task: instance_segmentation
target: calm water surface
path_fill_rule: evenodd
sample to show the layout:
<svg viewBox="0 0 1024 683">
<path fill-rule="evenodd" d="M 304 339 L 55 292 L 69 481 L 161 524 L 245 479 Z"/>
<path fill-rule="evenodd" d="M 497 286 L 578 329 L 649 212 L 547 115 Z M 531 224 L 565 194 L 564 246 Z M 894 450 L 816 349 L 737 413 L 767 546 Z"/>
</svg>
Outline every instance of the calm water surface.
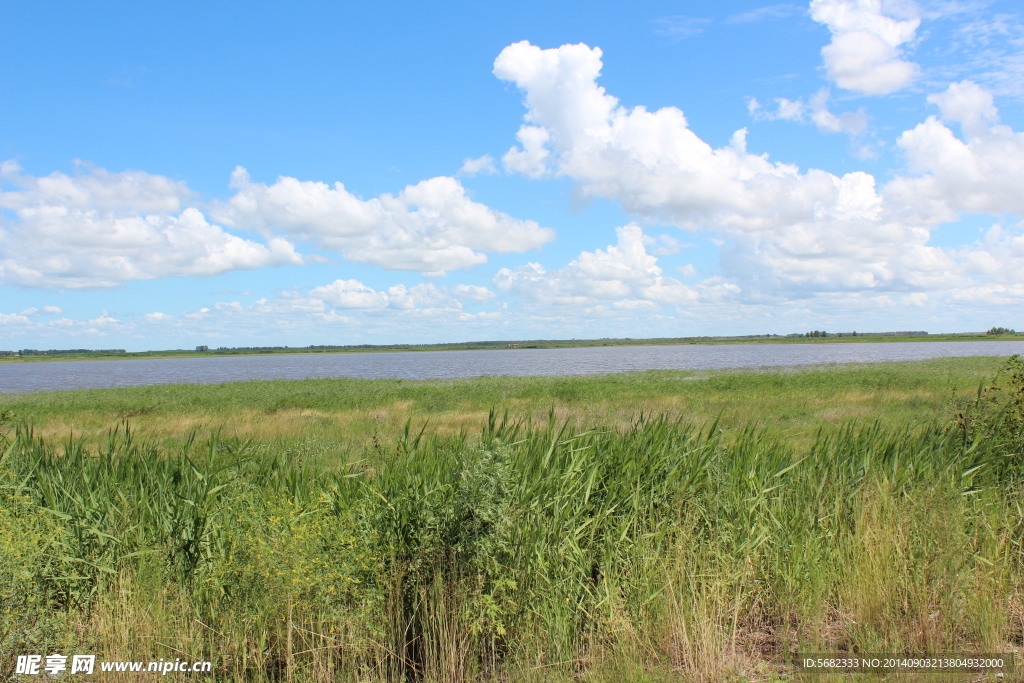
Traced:
<svg viewBox="0 0 1024 683">
<path fill-rule="evenodd" d="M 1024 353 L 1024 341 L 945 342 L 766 344 L 646 346 L 621 346 L 545 349 L 506 349 L 465 351 L 407 352 L 252 356 L 64 362 L 0 363 L 0 393 L 181 383 L 220 383 L 233 381 L 345 377 L 419 379 L 468 377 L 486 375 L 585 375 L 661 369 L 694 370 L 771 367 L 790 367 L 822 364 L 891 361 L 961 356 L 1007 356 Z"/>
</svg>

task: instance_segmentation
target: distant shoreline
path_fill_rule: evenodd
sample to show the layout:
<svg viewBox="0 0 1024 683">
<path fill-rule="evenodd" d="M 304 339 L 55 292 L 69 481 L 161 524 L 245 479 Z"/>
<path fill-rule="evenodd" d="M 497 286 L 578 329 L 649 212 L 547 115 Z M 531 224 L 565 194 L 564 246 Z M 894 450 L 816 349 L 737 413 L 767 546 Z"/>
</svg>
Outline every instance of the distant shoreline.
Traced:
<svg viewBox="0 0 1024 683">
<path fill-rule="evenodd" d="M 247 347 L 212 349 L 204 351 L 192 350 L 161 350 L 115 353 L 78 353 L 19 356 L 0 356 L 0 363 L 115 360 L 193 358 L 239 356 L 380 353 L 483 350 L 506 350 L 510 351 L 536 349 L 620 346 L 685 345 L 869 343 L 968 341 L 1024 341 L 1024 334 L 953 333 L 916 335 L 893 333 L 867 333 L 854 336 L 850 333 L 840 333 L 821 337 L 785 336 L 714 336 L 674 338 L 567 340 L 520 340 L 426 344 L 412 344 L 288 347 Z"/>
</svg>

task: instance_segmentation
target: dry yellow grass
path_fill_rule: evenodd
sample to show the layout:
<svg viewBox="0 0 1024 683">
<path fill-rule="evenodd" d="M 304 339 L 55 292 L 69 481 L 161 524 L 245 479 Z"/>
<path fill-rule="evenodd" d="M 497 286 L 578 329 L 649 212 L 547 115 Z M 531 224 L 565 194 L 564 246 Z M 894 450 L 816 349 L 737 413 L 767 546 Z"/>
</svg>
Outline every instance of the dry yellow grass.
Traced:
<svg viewBox="0 0 1024 683">
<path fill-rule="evenodd" d="M 244 408 L 225 413 L 199 411 L 179 412 L 155 411 L 128 417 L 97 411 L 79 411 L 71 421 L 55 415 L 33 423 L 36 433 L 50 440 L 64 440 L 70 432 L 90 440 L 102 440 L 111 428 L 126 420 L 136 434 L 162 442 L 183 438 L 191 432 L 264 442 L 299 442 L 314 432 L 322 439 L 343 440 L 358 450 L 381 440 L 389 441 L 401 434 L 406 423 L 428 424 L 431 430 L 444 435 L 480 429 L 492 407 L 534 424 L 545 424 L 552 413 L 558 422 L 570 421 L 580 425 L 595 424 L 624 430 L 640 414 L 668 414 L 686 423 L 703 424 L 718 418 L 724 427 L 756 421 L 773 427 L 788 437 L 803 441 L 811 437 L 819 426 L 847 421 L 886 420 L 891 407 L 914 400 L 941 407 L 948 397 L 924 390 L 889 390 L 872 392 L 850 391 L 827 396 L 791 396 L 778 403 L 762 402 L 742 394 L 707 397 L 702 402 L 684 394 L 652 396 L 626 395 L 589 401 L 567 401 L 511 398 L 494 407 L 466 403 L 438 410 L 406 398 L 370 408 L 340 409 L 287 408 L 268 411 L 256 408 Z"/>
</svg>

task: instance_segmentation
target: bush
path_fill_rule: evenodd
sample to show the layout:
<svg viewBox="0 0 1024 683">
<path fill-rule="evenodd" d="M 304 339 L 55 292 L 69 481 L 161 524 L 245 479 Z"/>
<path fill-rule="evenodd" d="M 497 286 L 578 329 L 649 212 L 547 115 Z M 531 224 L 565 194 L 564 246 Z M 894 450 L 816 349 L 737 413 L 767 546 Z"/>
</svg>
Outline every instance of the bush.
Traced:
<svg viewBox="0 0 1024 683">
<path fill-rule="evenodd" d="M 79 573 L 59 552 L 60 545 L 67 539 L 68 531 L 56 518 L 19 491 L 9 470 L 0 461 L 0 671 L 11 671 L 14 661 L 6 661 L 9 654 L 22 651 L 41 652 L 65 643 L 63 630 L 72 615 L 59 609 L 65 602 L 55 588 L 55 577 L 66 577 L 70 580 Z"/>
<path fill-rule="evenodd" d="M 959 433 L 965 448 L 974 449 L 980 461 L 986 458 L 985 463 L 994 463 L 1002 476 L 1010 475 L 1012 482 L 1021 476 L 1024 453 L 1024 359 L 1018 354 L 1008 359 L 991 383 L 980 385 L 975 398 L 959 406 L 955 412 L 954 427 Z"/>
</svg>

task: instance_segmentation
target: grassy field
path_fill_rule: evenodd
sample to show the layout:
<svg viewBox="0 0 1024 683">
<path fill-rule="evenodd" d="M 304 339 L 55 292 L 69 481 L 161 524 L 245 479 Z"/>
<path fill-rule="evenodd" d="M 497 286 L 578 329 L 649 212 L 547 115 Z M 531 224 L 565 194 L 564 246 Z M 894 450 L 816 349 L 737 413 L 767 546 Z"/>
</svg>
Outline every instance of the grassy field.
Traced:
<svg viewBox="0 0 1024 683">
<path fill-rule="evenodd" d="M 315 380 L 58 392 L 3 398 L 0 407 L 0 677 L 12 671 L 17 653 L 90 652 L 104 659 L 213 661 L 211 680 L 296 681 L 559 681 L 786 680 L 794 675 L 796 653 L 1009 653 L 1024 646 L 1024 369 L 1018 360 L 964 358 L 776 372 L 657 372 L 577 378 L 485 378 L 455 381 Z M 977 675 L 948 674 L 927 680 L 985 680 Z"/>
<path fill-rule="evenodd" d="M 583 377 L 491 377 L 429 381 L 333 379 L 246 382 L 211 385 L 168 385 L 45 393 L 1 398 L 5 407 L 33 425 L 37 435 L 62 441 L 70 432 L 93 443 L 125 419 L 136 432 L 167 446 L 177 446 L 193 431 L 267 443 L 311 456 L 324 455 L 324 464 L 339 463 L 377 443 L 393 443 L 409 420 L 438 434 L 453 435 L 463 430 L 478 431 L 492 409 L 543 424 L 553 409 L 557 419 L 608 427 L 628 425 L 638 413 L 671 415 L 692 425 L 703 425 L 717 419 L 726 429 L 742 429 L 755 423 L 786 440 L 807 443 L 820 427 L 878 420 L 889 426 L 911 425 L 944 418 L 954 397 L 968 396 L 995 374 L 1002 360 L 994 356 L 901 363 L 860 364 L 803 370 L 716 372 L 655 371 Z"/>
</svg>

